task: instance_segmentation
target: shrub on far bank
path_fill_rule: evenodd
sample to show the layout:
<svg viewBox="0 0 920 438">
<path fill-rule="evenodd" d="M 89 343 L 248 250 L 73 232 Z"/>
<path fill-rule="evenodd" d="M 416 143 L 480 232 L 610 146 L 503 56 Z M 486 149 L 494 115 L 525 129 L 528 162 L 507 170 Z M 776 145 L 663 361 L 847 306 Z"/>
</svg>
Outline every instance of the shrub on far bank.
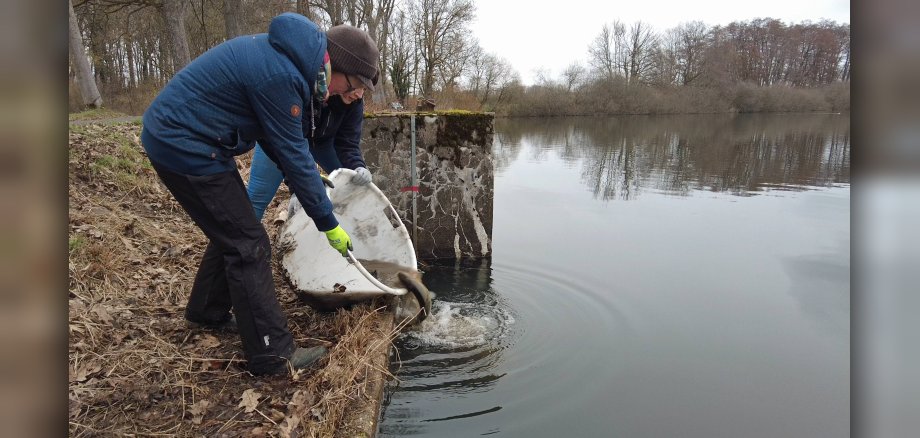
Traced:
<svg viewBox="0 0 920 438">
<path fill-rule="evenodd" d="M 734 98 L 732 103 L 735 110 L 742 113 L 765 112 L 834 112 L 849 111 L 850 105 L 849 83 L 837 83 L 819 88 L 801 88 L 784 85 L 777 85 L 766 87 L 761 87 L 747 83 L 741 83 L 734 88 Z"/>
<path fill-rule="evenodd" d="M 631 85 L 615 79 L 610 81 L 599 80 L 576 88 L 570 91 L 560 85 L 544 85 L 528 87 L 507 105 L 506 114 L 510 116 L 564 116 L 587 115 L 664 114 L 750 113 L 761 112 L 832 112 L 849 111 L 849 83 L 837 83 L 818 88 L 804 88 L 781 85 L 762 87 L 749 83 L 740 83 L 732 86 L 716 87 Z"/>
<path fill-rule="evenodd" d="M 850 104 L 850 82 L 839 82 L 837 83 L 831 84 L 822 88 L 825 98 L 830 106 L 830 110 L 834 112 L 849 112 L 851 107 Z"/>
</svg>

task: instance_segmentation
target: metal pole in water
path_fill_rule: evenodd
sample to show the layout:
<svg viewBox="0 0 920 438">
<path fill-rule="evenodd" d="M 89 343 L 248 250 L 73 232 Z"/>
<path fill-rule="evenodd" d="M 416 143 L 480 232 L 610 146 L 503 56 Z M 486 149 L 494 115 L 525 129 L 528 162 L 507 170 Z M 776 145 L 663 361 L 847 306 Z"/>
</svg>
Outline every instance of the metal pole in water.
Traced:
<svg viewBox="0 0 920 438">
<path fill-rule="evenodd" d="M 413 188 L 412 193 L 412 216 L 413 232 L 412 239 L 417 257 L 418 252 L 417 225 L 417 196 L 418 192 L 417 171 L 416 136 L 416 125 L 415 114 L 411 114 L 411 187 Z"/>
</svg>

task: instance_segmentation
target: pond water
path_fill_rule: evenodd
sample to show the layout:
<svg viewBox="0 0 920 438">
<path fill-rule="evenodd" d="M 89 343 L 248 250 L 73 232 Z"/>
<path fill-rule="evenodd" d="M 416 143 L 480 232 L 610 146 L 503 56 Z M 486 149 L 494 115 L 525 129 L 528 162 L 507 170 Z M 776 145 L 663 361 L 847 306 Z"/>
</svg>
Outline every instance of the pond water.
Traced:
<svg viewBox="0 0 920 438">
<path fill-rule="evenodd" d="M 492 259 L 474 263 L 443 263 L 425 268 L 424 281 L 437 295 L 432 316 L 417 330 L 398 338 L 399 362 L 393 365 L 397 380 L 388 385 L 379 436 L 636 437 L 849 437 L 850 191 L 850 116 L 793 114 L 592 118 L 498 119 L 495 128 L 495 191 Z"/>
</svg>

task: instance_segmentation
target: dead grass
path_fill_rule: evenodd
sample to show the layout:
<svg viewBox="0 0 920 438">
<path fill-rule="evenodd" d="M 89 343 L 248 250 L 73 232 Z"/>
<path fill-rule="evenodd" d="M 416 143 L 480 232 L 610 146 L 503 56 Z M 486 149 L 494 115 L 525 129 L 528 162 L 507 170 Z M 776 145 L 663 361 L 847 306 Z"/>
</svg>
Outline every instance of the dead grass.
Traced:
<svg viewBox="0 0 920 438">
<path fill-rule="evenodd" d="M 317 367 L 288 376 L 254 378 L 241 368 L 241 349 L 238 334 L 187 330 L 183 316 L 183 308 L 206 240 L 160 183 L 139 146 L 139 125 L 71 125 L 69 147 L 69 429 L 72 436 L 172 435 L 177 436 L 334 436 L 356 432 L 349 415 L 376 402 L 373 387 L 375 377 L 389 376 L 385 358 L 395 334 L 392 313 L 380 302 L 322 315 L 303 305 L 280 277 L 276 259 L 276 290 L 298 345 L 325 345 L 331 352 Z M 240 170 L 248 169 L 248 163 L 240 160 Z M 269 225 L 270 236 L 277 231 Z"/>
<path fill-rule="evenodd" d="M 128 115 L 108 108 L 103 107 L 98 109 L 90 109 L 78 112 L 69 113 L 69 121 L 75 121 L 96 120 L 113 118 L 124 117 Z"/>
</svg>

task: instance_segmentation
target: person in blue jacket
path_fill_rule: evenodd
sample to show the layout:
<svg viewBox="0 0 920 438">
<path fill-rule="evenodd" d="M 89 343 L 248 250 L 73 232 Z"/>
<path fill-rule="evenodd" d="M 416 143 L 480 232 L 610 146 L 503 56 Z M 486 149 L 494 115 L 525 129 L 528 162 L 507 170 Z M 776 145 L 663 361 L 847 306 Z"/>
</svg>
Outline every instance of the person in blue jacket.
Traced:
<svg viewBox="0 0 920 438">
<path fill-rule="evenodd" d="M 378 78 L 377 68 L 379 52 L 374 42 L 367 33 L 355 27 L 343 24 L 331 28 L 326 32 L 328 52 L 330 56 L 332 73 L 328 84 L 329 98 L 314 104 L 321 109 L 311 132 L 304 132 L 310 144 L 310 152 L 316 162 L 328 173 L 343 167 L 357 171 L 352 181 L 360 185 L 371 183 L 372 177 L 361 154 L 360 143 L 364 113 L 364 92 L 373 92 Z M 283 179 L 282 171 L 257 144 L 254 150 L 247 190 L 257 217 L 262 218 L 268 205 L 274 197 Z"/>
<path fill-rule="evenodd" d="M 255 374 L 277 374 L 309 366 L 326 353 L 324 347 L 297 348 L 275 294 L 270 260 L 271 250 L 267 233 L 254 213 L 234 158 L 252 149 L 258 140 L 264 152 L 278 165 L 307 214 L 327 237 L 330 245 L 344 255 L 351 246 L 350 238 L 338 223 L 304 134 L 314 128 L 315 95 L 326 94 L 322 83 L 331 74 L 326 34 L 301 14 L 286 13 L 272 19 L 267 33 L 237 37 L 210 49 L 183 68 L 166 85 L 144 114 L 141 140 L 151 164 L 166 187 L 209 240 L 192 287 L 185 315 L 191 326 L 238 329 L 249 371 Z"/>
</svg>

